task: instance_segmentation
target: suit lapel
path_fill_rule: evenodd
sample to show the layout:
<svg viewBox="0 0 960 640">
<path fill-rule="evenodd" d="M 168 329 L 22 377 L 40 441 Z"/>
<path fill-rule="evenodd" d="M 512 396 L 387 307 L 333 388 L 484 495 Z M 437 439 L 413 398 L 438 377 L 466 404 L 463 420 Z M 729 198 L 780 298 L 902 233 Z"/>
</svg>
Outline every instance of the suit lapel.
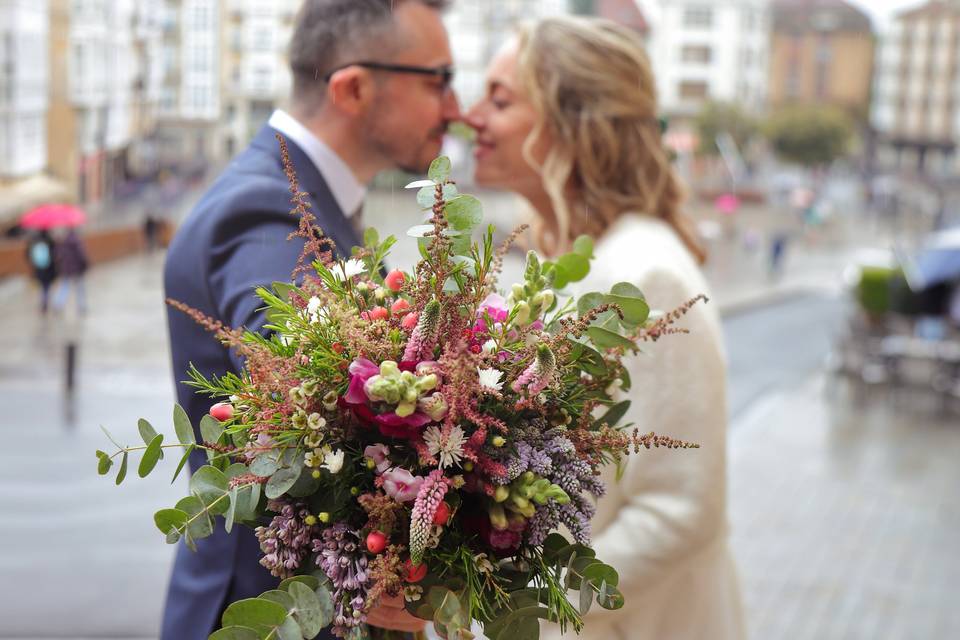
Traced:
<svg viewBox="0 0 960 640">
<path fill-rule="evenodd" d="M 316 216 L 318 224 L 326 236 L 332 239 L 343 256 L 348 257 L 351 246 L 362 245 L 362 241 L 354 231 L 352 226 L 339 206 L 326 181 L 314 164 L 296 143 L 285 136 L 291 162 L 295 170 L 301 189 L 310 195 L 312 213 Z M 282 171 L 282 163 L 279 144 L 276 138 L 277 131 L 268 125 L 264 125 L 256 135 L 251 145 L 265 151 L 275 158 Z"/>
</svg>

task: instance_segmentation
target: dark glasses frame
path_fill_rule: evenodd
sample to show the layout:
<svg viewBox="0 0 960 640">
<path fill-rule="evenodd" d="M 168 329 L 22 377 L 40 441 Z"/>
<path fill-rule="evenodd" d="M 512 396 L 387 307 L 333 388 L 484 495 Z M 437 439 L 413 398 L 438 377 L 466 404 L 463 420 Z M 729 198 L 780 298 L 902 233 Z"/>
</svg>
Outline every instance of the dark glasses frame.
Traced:
<svg viewBox="0 0 960 640">
<path fill-rule="evenodd" d="M 435 67 L 429 67 L 384 63 L 372 61 L 357 61 L 340 66 L 327 73 L 323 78 L 324 82 L 329 82 L 333 74 L 343 69 L 353 66 L 357 66 L 374 70 L 383 71 L 393 73 L 403 73 L 436 77 L 440 79 L 444 88 L 448 88 L 451 86 L 454 74 L 453 67 L 446 65 Z"/>
</svg>

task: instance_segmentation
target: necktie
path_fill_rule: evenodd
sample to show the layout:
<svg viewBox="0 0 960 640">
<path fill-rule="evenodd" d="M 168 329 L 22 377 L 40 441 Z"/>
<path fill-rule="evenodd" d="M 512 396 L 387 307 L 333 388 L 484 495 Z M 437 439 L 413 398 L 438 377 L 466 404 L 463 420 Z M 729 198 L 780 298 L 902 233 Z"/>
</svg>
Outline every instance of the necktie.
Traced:
<svg viewBox="0 0 960 640">
<path fill-rule="evenodd" d="M 349 217 L 350 223 L 358 239 L 362 242 L 364 229 L 363 222 L 363 203 L 362 201 Z"/>
</svg>

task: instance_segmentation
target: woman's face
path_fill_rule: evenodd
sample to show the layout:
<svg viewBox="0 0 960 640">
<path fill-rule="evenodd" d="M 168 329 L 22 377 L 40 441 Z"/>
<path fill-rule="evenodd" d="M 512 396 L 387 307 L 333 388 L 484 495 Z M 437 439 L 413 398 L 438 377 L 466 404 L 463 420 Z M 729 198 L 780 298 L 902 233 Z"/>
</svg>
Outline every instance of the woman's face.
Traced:
<svg viewBox="0 0 960 640">
<path fill-rule="evenodd" d="M 506 43 L 491 61 L 486 74 L 487 94 L 469 110 L 464 120 L 478 132 L 474 154 L 476 160 L 475 181 L 482 186 L 511 190 L 537 202 L 544 192 L 540 176 L 523 157 L 522 147 L 537 123 L 537 113 L 519 85 L 517 74 L 517 42 L 513 40 Z M 539 163 L 545 158 L 548 142 L 542 139 L 533 149 L 534 160 Z"/>
</svg>

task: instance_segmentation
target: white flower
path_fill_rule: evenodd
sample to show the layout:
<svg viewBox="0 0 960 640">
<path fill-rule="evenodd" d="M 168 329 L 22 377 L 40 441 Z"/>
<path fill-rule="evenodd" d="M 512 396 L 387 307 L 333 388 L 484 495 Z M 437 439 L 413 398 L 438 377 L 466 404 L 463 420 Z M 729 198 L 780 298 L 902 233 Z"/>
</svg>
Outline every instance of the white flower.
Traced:
<svg viewBox="0 0 960 640">
<path fill-rule="evenodd" d="M 482 346 L 482 351 L 488 354 L 493 353 L 496 348 L 496 342 L 492 339 L 488 339 Z"/>
<path fill-rule="evenodd" d="M 312 296 L 308 301 L 306 309 L 309 315 L 314 315 L 318 312 L 322 305 L 321 301 L 317 296 Z"/>
<path fill-rule="evenodd" d="M 463 431 L 459 426 L 452 427 L 446 435 L 437 426 L 430 426 L 423 433 L 423 440 L 432 456 L 439 456 L 439 467 L 443 468 L 460 463 L 463 453 L 463 446 L 467 440 Z"/>
<path fill-rule="evenodd" d="M 331 269 L 331 272 L 337 280 L 342 281 L 365 272 L 366 268 L 363 262 L 359 259 L 351 258 L 342 265 L 338 264 Z"/>
<path fill-rule="evenodd" d="M 479 383 L 483 388 L 498 392 L 502 389 L 503 383 L 501 379 L 504 373 L 494 368 L 483 369 L 478 367 Z"/>
<path fill-rule="evenodd" d="M 324 457 L 324 462 L 320 467 L 327 469 L 332 474 L 337 474 L 342 468 L 344 460 L 344 452 L 338 448 L 336 451 L 326 453 Z"/>
</svg>

